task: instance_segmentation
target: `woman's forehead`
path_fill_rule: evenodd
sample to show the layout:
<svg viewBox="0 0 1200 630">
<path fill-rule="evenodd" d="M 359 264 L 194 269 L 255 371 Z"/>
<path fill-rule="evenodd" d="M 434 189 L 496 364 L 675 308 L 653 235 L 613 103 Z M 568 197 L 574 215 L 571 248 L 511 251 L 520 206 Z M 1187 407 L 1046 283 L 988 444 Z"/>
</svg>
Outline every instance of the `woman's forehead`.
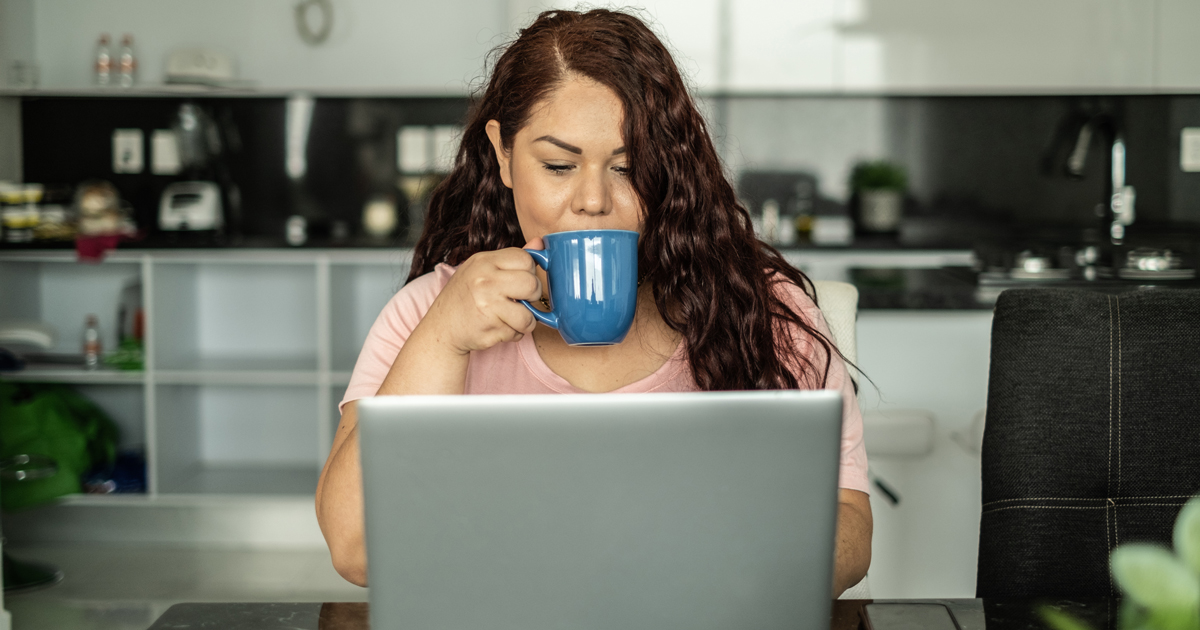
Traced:
<svg viewBox="0 0 1200 630">
<path fill-rule="evenodd" d="M 618 148 L 622 145 L 623 106 L 616 93 L 606 86 L 586 77 L 574 76 L 567 79 L 532 109 L 524 127 L 518 133 L 527 142 L 534 142 L 546 134 L 577 147 L 589 148 L 580 143 L 595 145 L 616 143 L 609 151 Z"/>
</svg>

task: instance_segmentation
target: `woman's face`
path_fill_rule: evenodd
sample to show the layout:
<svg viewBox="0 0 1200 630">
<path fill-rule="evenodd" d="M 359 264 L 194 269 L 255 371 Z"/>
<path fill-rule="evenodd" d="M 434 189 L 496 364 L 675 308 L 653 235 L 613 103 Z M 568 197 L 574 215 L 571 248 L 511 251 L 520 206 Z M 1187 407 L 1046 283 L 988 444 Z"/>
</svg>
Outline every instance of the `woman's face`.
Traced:
<svg viewBox="0 0 1200 630">
<path fill-rule="evenodd" d="M 643 209 L 628 177 L 629 166 L 622 136 L 623 108 L 619 99 L 610 89 L 588 78 L 569 78 L 544 101 L 533 109 L 527 123 L 514 137 L 511 149 L 507 151 L 501 145 L 499 121 L 488 121 L 487 132 L 495 149 L 504 185 L 512 189 L 519 222 L 526 240 L 557 232 L 586 229 L 618 229 L 639 231 Z"/>
</svg>

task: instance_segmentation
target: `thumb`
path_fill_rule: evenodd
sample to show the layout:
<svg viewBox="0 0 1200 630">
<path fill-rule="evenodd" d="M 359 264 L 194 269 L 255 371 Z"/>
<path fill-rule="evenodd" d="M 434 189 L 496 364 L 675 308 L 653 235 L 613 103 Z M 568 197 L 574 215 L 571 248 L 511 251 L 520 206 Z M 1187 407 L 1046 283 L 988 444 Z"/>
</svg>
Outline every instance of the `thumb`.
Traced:
<svg viewBox="0 0 1200 630">
<path fill-rule="evenodd" d="M 523 249 L 535 249 L 540 250 L 545 248 L 544 243 L 542 237 L 535 237 L 527 242 L 523 247 Z"/>
</svg>

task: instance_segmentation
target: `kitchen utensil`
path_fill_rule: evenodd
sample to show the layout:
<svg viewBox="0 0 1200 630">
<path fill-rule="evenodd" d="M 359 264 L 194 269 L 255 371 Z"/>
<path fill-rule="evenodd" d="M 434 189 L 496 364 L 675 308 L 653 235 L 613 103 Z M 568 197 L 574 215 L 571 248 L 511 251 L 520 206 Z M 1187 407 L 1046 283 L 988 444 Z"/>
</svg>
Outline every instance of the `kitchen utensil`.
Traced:
<svg viewBox="0 0 1200 630">
<path fill-rule="evenodd" d="M 234 81 L 235 77 L 234 61 L 232 56 L 220 51 L 204 48 L 175 49 L 168 56 L 165 81 L 167 83 L 213 85 L 222 85 Z"/>
<path fill-rule="evenodd" d="M 206 181 L 185 181 L 172 183 L 165 188 L 160 199 L 159 218 L 159 229 L 166 231 L 191 231 L 218 230 L 223 227 L 223 211 L 219 187 L 215 183 Z"/>
</svg>

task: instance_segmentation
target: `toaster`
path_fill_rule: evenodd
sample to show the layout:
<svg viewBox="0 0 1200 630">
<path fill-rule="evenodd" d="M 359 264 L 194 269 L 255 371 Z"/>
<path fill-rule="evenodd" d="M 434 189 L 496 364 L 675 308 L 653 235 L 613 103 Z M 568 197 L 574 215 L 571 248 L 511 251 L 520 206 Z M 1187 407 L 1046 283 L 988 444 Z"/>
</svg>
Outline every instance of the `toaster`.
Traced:
<svg viewBox="0 0 1200 630">
<path fill-rule="evenodd" d="M 220 189 L 216 183 L 205 181 L 185 181 L 172 183 L 166 187 L 161 196 L 158 221 L 160 229 L 166 231 L 192 231 L 219 230 L 223 225 L 223 216 Z"/>
</svg>

